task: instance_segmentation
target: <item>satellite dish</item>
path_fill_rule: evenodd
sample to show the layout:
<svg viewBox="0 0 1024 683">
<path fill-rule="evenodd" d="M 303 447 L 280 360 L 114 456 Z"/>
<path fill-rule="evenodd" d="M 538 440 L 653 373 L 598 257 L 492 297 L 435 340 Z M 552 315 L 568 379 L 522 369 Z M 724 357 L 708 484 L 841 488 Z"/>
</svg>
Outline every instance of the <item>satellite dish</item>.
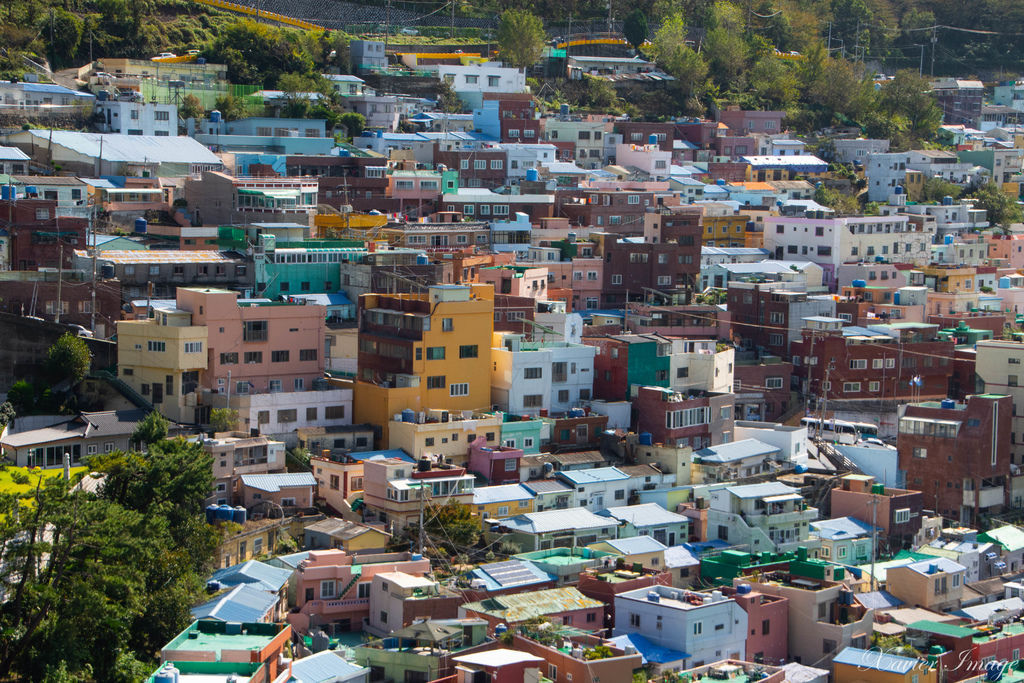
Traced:
<svg viewBox="0 0 1024 683">
<path fill-rule="evenodd" d="M 566 343 L 570 343 L 577 344 L 581 343 L 582 335 L 583 319 L 581 315 L 577 313 L 568 313 L 565 317 L 563 338 L 564 337 Z"/>
</svg>

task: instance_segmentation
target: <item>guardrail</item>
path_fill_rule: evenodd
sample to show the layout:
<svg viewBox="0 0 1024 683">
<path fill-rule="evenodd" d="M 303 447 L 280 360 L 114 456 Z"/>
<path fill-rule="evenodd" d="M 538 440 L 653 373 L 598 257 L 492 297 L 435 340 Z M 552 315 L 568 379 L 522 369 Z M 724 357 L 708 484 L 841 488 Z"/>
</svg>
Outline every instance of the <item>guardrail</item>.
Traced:
<svg viewBox="0 0 1024 683">
<path fill-rule="evenodd" d="M 240 13 L 259 18 L 263 18 L 280 23 L 308 30 L 317 30 L 322 31 L 327 30 L 323 26 L 302 20 L 271 12 L 259 10 L 248 6 L 224 0 L 195 0 L 196 2 L 217 8 Z"/>
</svg>

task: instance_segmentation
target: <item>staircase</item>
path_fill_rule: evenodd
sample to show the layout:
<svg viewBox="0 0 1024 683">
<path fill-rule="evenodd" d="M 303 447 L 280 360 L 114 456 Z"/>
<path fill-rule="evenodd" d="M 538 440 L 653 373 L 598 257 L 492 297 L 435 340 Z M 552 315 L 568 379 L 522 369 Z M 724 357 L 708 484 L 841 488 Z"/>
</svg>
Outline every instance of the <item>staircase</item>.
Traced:
<svg viewBox="0 0 1024 683">
<path fill-rule="evenodd" d="M 98 370 L 91 373 L 91 376 L 105 381 L 137 407 L 149 411 L 155 410 L 153 404 L 133 388 L 109 370 Z"/>
</svg>

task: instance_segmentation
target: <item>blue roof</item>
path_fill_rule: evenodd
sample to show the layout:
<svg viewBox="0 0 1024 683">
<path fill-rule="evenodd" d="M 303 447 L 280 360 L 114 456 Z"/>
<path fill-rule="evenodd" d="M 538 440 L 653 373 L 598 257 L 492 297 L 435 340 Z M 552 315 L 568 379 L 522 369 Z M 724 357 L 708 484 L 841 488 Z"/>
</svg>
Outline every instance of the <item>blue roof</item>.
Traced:
<svg viewBox="0 0 1024 683">
<path fill-rule="evenodd" d="M 880 590 L 855 594 L 857 599 L 864 607 L 871 609 L 887 609 L 900 606 L 903 602 L 888 592 Z"/>
<path fill-rule="evenodd" d="M 614 467 L 603 467 L 594 469 L 563 471 L 558 473 L 560 477 L 564 478 L 577 485 L 583 485 L 601 482 L 619 481 L 629 479 L 629 475 Z"/>
<path fill-rule="evenodd" d="M 194 619 L 211 619 L 241 623 L 262 621 L 278 601 L 278 595 L 247 584 L 239 584 L 227 592 L 193 608 L 191 612 Z"/>
<path fill-rule="evenodd" d="M 666 548 L 664 555 L 664 564 L 666 568 L 673 568 L 697 566 L 700 562 L 696 551 L 684 545 L 677 545 Z"/>
<path fill-rule="evenodd" d="M 365 680 L 369 669 L 347 662 L 337 651 L 326 650 L 319 653 L 291 662 L 291 681 L 301 681 L 301 683 L 333 683 L 337 681 L 360 680 Z"/>
<path fill-rule="evenodd" d="M 70 95 L 83 98 L 93 99 L 96 96 L 91 93 L 75 90 L 62 86 L 53 84 L 22 82 L 21 84 L 23 91 L 65 95 Z"/>
<path fill-rule="evenodd" d="M 667 546 L 650 536 L 641 535 L 633 537 L 616 539 L 610 539 L 603 541 L 620 553 L 627 555 L 657 552 L 665 550 Z"/>
<path fill-rule="evenodd" d="M 274 563 L 274 566 L 297 567 L 299 563 L 308 558 L 310 551 L 301 551 L 299 552 L 277 556 L 268 560 L 268 563 Z"/>
<path fill-rule="evenodd" d="M 511 559 L 507 561 L 485 564 L 481 565 L 470 572 L 471 579 L 478 579 L 485 582 L 485 590 L 492 591 L 512 587 L 523 587 L 556 580 L 558 578 L 542 570 L 531 562 L 517 559 Z"/>
<path fill-rule="evenodd" d="M 718 463 L 725 463 L 753 457 L 767 457 L 780 454 L 782 450 L 777 447 L 770 445 L 756 439 L 744 439 L 739 441 L 731 442 L 709 447 L 696 451 L 693 455 L 700 456 L 701 462 Z"/>
<path fill-rule="evenodd" d="M 838 518 L 814 521 L 810 523 L 811 528 L 817 530 L 820 537 L 829 540 L 846 540 L 865 537 L 870 535 L 872 531 L 871 525 L 851 517 Z"/>
<path fill-rule="evenodd" d="M 358 462 L 368 460 L 378 460 L 392 458 L 397 458 L 411 463 L 415 463 L 415 459 L 408 455 L 403 449 L 390 449 L 375 451 L 350 452 L 345 454 L 345 458 Z"/>
<path fill-rule="evenodd" d="M 534 497 L 534 494 L 528 489 L 520 484 L 509 484 L 475 488 L 473 492 L 473 504 L 480 505 L 495 503 L 530 500 Z"/>
<path fill-rule="evenodd" d="M 275 567 L 256 560 L 250 560 L 214 572 L 210 579 L 226 586 L 235 586 L 241 584 L 250 584 L 265 591 L 277 592 L 286 584 L 293 574 L 293 570 Z"/>
<path fill-rule="evenodd" d="M 272 493 L 280 491 L 282 488 L 312 486 L 317 486 L 317 481 L 311 472 L 302 472 L 298 473 L 258 474 L 241 475 L 241 485 Z"/>
<path fill-rule="evenodd" d="M 870 651 L 852 647 L 847 647 L 835 657 L 834 663 L 858 667 L 862 670 L 865 669 L 874 670 L 903 675 L 909 672 L 919 665 L 919 659 L 889 654 L 876 650 Z"/>
<path fill-rule="evenodd" d="M 640 655 L 644 664 L 650 662 L 658 664 L 666 664 L 688 659 L 692 656 L 680 650 L 675 650 L 657 645 L 639 633 L 632 633 L 613 637 L 609 640 L 622 649 L 628 646 L 634 647 Z"/>
<path fill-rule="evenodd" d="M 302 300 L 312 304 L 322 305 L 326 307 L 347 306 L 354 305 L 344 292 L 332 293 L 301 294 L 289 295 L 289 298 L 295 300 Z"/>
<path fill-rule="evenodd" d="M 704 553 L 710 551 L 721 550 L 731 547 L 731 544 L 721 539 L 714 539 L 709 541 L 699 542 L 691 542 L 682 544 L 682 546 L 697 554 Z"/>
</svg>

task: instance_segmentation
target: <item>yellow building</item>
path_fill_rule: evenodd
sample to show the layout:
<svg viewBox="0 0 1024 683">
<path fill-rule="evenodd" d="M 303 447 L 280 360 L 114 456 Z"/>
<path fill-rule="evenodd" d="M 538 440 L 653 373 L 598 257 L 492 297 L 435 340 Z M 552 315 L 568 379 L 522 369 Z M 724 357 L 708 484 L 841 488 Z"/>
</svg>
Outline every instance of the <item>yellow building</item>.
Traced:
<svg viewBox="0 0 1024 683">
<path fill-rule="evenodd" d="M 960 266 L 928 265 L 920 268 L 924 275 L 926 286 L 930 285 L 934 280 L 934 291 L 945 293 L 972 293 L 976 291 L 977 269 L 970 266 Z"/>
<path fill-rule="evenodd" d="M 661 570 L 665 567 L 664 551 L 668 547 L 650 536 L 640 536 L 607 540 L 591 544 L 587 547 L 592 550 L 609 553 L 621 557 L 628 564 L 639 564 L 646 568 Z"/>
<path fill-rule="evenodd" d="M 208 328 L 204 325 L 191 325 L 192 313 L 181 309 L 157 309 L 153 318 L 140 321 L 121 321 L 117 323 L 118 345 L 118 367 L 121 378 L 150 401 L 169 419 L 189 423 L 195 421 L 195 406 L 186 406 L 186 396 L 198 382 L 200 372 L 207 370 Z"/>
<path fill-rule="evenodd" d="M 489 526 L 487 520 L 505 519 L 516 515 L 534 512 L 534 494 L 521 484 L 507 484 L 474 488 L 473 496 L 473 508 L 485 529 Z"/>
<path fill-rule="evenodd" d="M 425 455 L 440 458 L 457 466 L 467 466 L 470 443 L 477 437 L 483 437 L 488 448 L 498 448 L 501 444 L 500 440 L 503 418 L 501 413 L 475 412 L 467 417 L 461 413 L 449 414 L 447 422 L 440 422 L 439 411 L 433 411 L 433 415 L 427 411 L 415 414 L 415 421 L 390 420 L 388 449 L 401 449 L 417 459 Z"/>
<path fill-rule="evenodd" d="M 382 425 L 380 444 L 388 444 L 391 421 L 405 409 L 436 415 L 437 422 L 445 422 L 456 411 L 462 417 L 490 409 L 491 337 L 493 332 L 494 292 L 492 285 L 433 285 L 423 294 L 365 294 L 359 300 L 358 365 L 359 371 L 354 404 L 355 422 Z"/>
<path fill-rule="evenodd" d="M 929 666 L 928 661 L 922 658 L 900 656 L 877 650 L 866 650 L 847 646 L 833 659 L 833 683 L 938 683 L 938 667 Z"/>
<path fill-rule="evenodd" d="M 702 238 L 704 246 L 729 247 L 746 247 L 746 227 L 751 217 L 745 214 L 734 214 L 732 215 L 705 215 L 703 219 L 704 232 Z"/>
</svg>

